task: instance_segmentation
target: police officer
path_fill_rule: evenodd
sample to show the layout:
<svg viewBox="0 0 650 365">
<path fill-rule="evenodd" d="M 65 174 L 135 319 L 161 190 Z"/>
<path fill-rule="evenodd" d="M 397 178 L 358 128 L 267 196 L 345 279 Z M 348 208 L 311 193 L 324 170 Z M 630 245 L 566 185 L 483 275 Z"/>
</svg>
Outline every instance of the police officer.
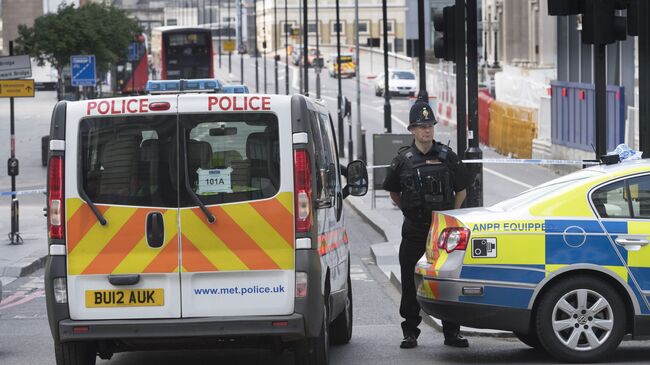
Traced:
<svg viewBox="0 0 650 365">
<path fill-rule="evenodd" d="M 469 174 L 457 155 L 447 146 L 433 140 L 434 126 L 437 122 L 428 103 L 418 100 L 410 110 L 408 128 L 415 138 L 412 145 L 402 147 L 393 161 L 383 185 L 384 189 L 390 192 L 391 199 L 402 210 L 404 217 L 399 255 L 402 291 L 400 314 L 405 320 L 401 323 L 404 338 L 401 343 L 400 348 L 413 348 L 417 346 L 417 339 L 420 333 L 418 326 L 421 322 L 420 307 L 416 299 L 416 291 L 414 279 L 414 272 L 417 262 L 425 253 L 426 239 L 431 222 L 432 211 L 437 211 L 460 208 L 466 196 L 465 189 L 469 181 Z M 468 347 L 468 341 L 459 334 L 459 325 L 443 321 L 444 344 L 456 347 Z"/>
</svg>

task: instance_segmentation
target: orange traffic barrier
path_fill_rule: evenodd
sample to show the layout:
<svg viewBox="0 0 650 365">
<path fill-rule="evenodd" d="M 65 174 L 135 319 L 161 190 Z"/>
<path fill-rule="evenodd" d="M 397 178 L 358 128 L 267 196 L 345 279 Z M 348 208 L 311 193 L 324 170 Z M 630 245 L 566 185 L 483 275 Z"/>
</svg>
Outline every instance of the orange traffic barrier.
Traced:
<svg viewBox="0 0 650 365">
<path fill-rule="evenodd" d="M 490 104 L 489 111 L 490 118 L 489 125 L 489 145 L 495 148 L 498 153 L 506 155 L 511 155 L 516 158 L 532 158 L 532 141 L 537 135 L 537 112 L 535 109 L 513 106 L 499 101 L 495 101 Z"/>
</svg>

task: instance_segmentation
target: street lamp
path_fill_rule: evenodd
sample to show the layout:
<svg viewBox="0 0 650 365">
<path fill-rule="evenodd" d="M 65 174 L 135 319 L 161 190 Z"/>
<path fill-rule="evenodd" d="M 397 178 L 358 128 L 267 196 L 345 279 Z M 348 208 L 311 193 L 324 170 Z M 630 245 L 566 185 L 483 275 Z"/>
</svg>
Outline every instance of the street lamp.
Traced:
<svg viewBox="0 0 650 365">
<path fill-rule="evenodd" d="M 230 41 L 231 43 L 231 1 L 233 0 L 228 0 L 228 5 L 227 9 L 228 15 L 228 20 L 227 24 L 228 28 L 228 36 L 229 46 L 231 46 Z M 229 48 L 228 54 L 228 58 L 229 76 L 232 72 L 232 50 L 233 49 Z"/>
<path fill-rule="evenodd" d="M 320 60 L 319 39 L 319 30 L 320 26 L 319 22 L 318 1 L 316 0 L 315 3 L 315 11 L 316 33 L 316 55 L 315 60 Z M 317 98 L 320 99 L 321 91 L 321 85 L 320 74 L 321 72 L 320 61 L 318 61 L 318 65 L 314 65 L 314 70 L 316 74 L 316 90 Z"/>
<path fill-rule="evenodd" d="M 263 0 L 263 44 L 262 42 L 263 49 L 263 53 L 264 75 L 264 92 L 266 95 L 267 91 L 267 67 L 266 50 L 267 46 L 266 35 L 267 37 L 266 28 L 266 2 L 267 1 Z"/>
<path fill-rule="evenodd" d="M 389 84 L 388 61 L 388 46 L 387 48 L 388 39 L 387 32 L 388 34 L 387 23 L 388 22 L 387 15 L 387 0 L 382 0 L 383 29 L 383 44 L 384 66 L 384 100 L 385 98 L 384 107 L 384 133 L 392 133 L 391 113 L 392 115 L 390 100 Z"/>
<path fill-rule="evenodd" d="M 340 35 L 341 31 L 340 14 L 340 7 L 339 0 L 336 0 L 336 27 L 337 49 L 337 55 L 336 66 L 338 89 L 338 96 L 337 100 L 338 112 L 338 128 L 339 148 L 339 152 L 340 156 L 345 157 L 344 138 L 344 131 L 342 107 L 343 103 L 341 72 L 341 52 Z"/>
<path fill-rule="evenodd" d="M 305 96 L 309 96 L 309 83 L 308 66 L 307 68 L 308 62 L 308 0 L 303 0 L 303 39 L 304 43 L 303 50 L 303 55 L 304 81 L 304 90 Z M 338 8 L 338 0 L 337 1 L 337 10 Z"/>
<path fill-rule="evenodd" d="M 288 56 L 289 58 L 288 47 L 288 33 L 287 29 L 288 19 L 288 0 L 285 0 L 285 9 L 284 7 L 285 15 L 285 22 L 284 26 L 285 40 L 285 91 L 286 95 L 289 95 L 289 61 Z"/>
<path fill-rule="evenodd" d="M 274 59 L 275 83 L 275 94 L 279 94 L 278 75 L 278 57 L 279 59 L 278 51 L 278 47 L 277 34 L 278 30 L 277 11 L 277 0 L 274 0 L 274 5 L 273 36 L 274 48 L 275 52 Z"/>
<path fill-rule="evenodd" d="M 219 56 L 219 68 L 222 68 L 222 41 L 223 29 L 221 25 L 222 18 L 221 7 L 221 0 L 218 0 L 217 6 L 218 8 L 218 21 L 217 26 L 218 24 L 219 33 L 218 31 L 219 37 L 218 48 L 219 48 L 218 52 Z"/>
<path fill-rule="evenodd" d="M 254 12 L 255 16 L 254 27 L 254 46 L 255 68 L 255 75 L 256 93 L 259 93 L 259 71 L 258 52 L 257 29 L 257 0 L 253 0 L 254 4 Z"/>
</svg>

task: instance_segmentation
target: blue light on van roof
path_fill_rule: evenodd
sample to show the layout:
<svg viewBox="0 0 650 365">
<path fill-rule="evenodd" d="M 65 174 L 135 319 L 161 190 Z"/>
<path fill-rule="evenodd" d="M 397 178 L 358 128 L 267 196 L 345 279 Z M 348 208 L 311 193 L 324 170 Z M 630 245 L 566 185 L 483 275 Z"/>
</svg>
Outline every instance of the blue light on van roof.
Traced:
<svg viewBox="0 0 650 365">
<path fill-rule="evenodd" d="M 189 80 L 151 80 L 147 82 L 146 91 L 150 93 L 167 93 L 190 92 L 216 92 L 220 90 L 222 86 L 220 81 L 217 79 L 193 79 Z"/>
<path fill-rule="evenodd" d="M 147 82 L 146 91 L 150 93 L 172 92 L 176 92 L 180 91 L 181 84 L 180 80 L 151 80 Z"/>
</svg>

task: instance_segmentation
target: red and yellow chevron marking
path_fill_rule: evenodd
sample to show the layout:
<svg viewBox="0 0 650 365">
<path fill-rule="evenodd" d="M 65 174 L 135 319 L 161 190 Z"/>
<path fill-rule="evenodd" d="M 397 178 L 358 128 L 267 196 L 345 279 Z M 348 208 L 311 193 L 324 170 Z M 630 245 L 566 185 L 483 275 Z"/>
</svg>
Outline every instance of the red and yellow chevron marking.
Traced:
<svg viewBox="0 0 650 365">
<path fill-rule="evenodd" d="M 109 223 L 104 227 L 100 224 L 88 206 L 81 199 L 71 198 L 66 201 L 66 208 L 68 264 L 68 273 L 72 275 L 93 274 L 156 273 L 165 273 L 178 272 L 179 268 L 178 250 L 177 209 L 158 209 L 116 206 L 97 206 Z M 165 242 L 161 248 L 152 248 L 147 244 L 145 228 L 147 214 L 153 211 L 162 212 L 165 225 Z"/>
<path fill-rule="evenodd" d="M 347 245 L 349 241 L 346 228 L 342 228 L 322 233 L 318 237 L 319 246 L 318 247 L 318 251 L 320 256 L 324 256 L 328 253 L 333 251 L 344 245 Z"/>
<path fill-rule="evenodd" d="M 447 260 L 448 254 L 445 250 L 438 247 L 438 240 L 441 233 L 448 227 L 463 227 L 464 225 L 454 217 L 446 215 L 444 213 L 432 212 L 432 224 L 427 239 L 425 255 L 428 262 L 432 264 L 432 270 L 439 270 L 445 262 Z"/>
<path fill-rule="evenodd" d="M 294 268 L 294 230 L 293 193 L 280 193 L 274 199 L 209 207 L 210 212 L 216 217 L 216 223 L 209 224 L 199 208 L 181 210 L 181 227 L 182 233 L 181 242 L 182 272 L 229 271 L 265 270 L 288 270 Z"/>
</svg>

